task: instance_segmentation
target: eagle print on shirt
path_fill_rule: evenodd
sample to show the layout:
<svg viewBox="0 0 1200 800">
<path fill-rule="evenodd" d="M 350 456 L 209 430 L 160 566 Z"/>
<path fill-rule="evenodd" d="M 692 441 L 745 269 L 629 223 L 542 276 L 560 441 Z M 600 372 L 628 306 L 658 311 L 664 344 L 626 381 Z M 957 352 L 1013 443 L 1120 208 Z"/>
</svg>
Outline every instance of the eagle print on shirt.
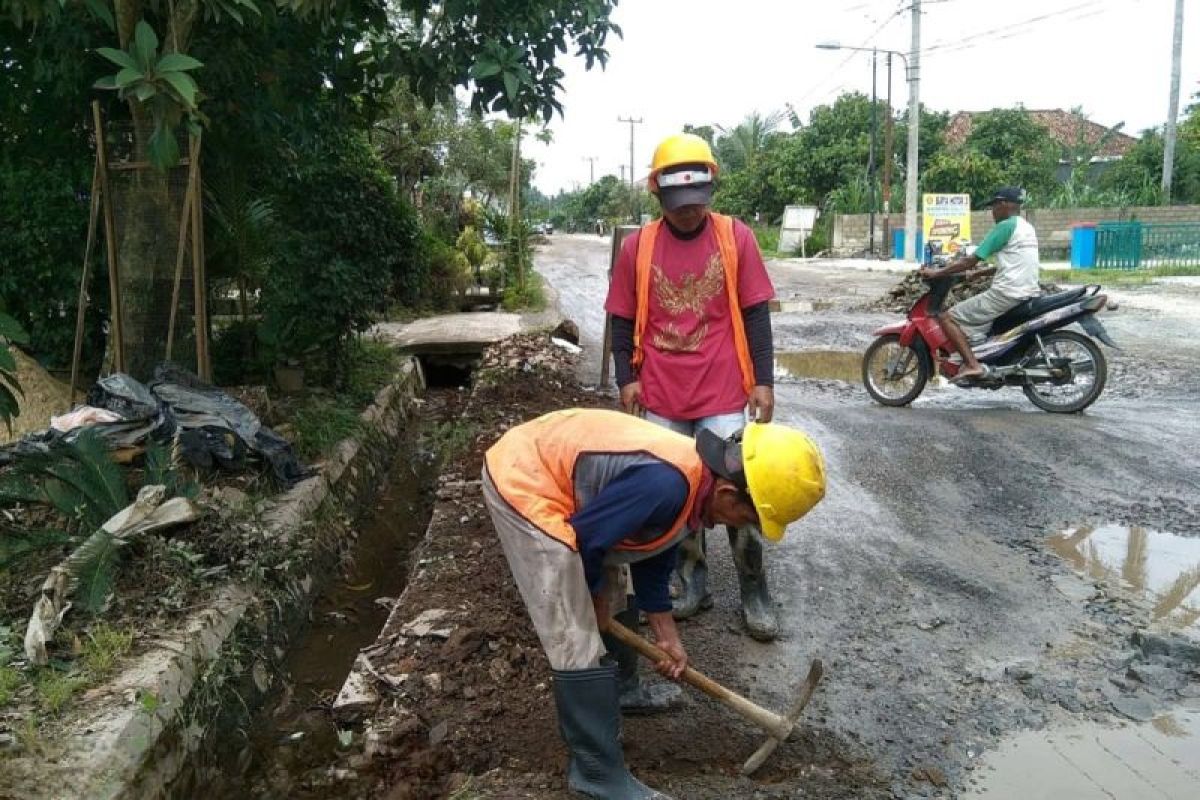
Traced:
<svg viewBox="0 0 1200 800">
<path fill-rule="evenodd" d="M 652 265 L 653 293 L 659 305 L 667 315 L 677 317 L 687 312 L 695 314 L 699 324 L 689 332 L 684 332 L 676 321 L 669 322 L 652 336 L 653 346 L 661 352 L 697 352 L 708 333 L 709 323 L 704 312 L 708 305 L 725 287 L 724 269 L 719 254 L 715 253 L 709 258 L 702 275 L 688 274 L 681 277 L 677 283 L 671 281 L 658 265 Z"/>
</svg>

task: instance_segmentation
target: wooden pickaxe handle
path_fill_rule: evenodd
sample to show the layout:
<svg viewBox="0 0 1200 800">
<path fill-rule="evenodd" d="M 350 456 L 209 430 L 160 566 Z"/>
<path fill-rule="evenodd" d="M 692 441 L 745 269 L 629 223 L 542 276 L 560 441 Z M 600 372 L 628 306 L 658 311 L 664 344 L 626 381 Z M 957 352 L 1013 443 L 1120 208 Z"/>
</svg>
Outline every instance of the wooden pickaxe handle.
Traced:
<svg viewBox="0 0 1200 800">
<path fill-rule="evenodd" d="M 795 722 L 762 707 L 721 685 L 689 666 L 683 673 L 682 680 L 698 689 L 762 728 L 775 740 L 785 740 L 793 729 Z M 611 618 L 606 632 L 655 663 L 673 660 L 667 653 Z"/>
</svg>

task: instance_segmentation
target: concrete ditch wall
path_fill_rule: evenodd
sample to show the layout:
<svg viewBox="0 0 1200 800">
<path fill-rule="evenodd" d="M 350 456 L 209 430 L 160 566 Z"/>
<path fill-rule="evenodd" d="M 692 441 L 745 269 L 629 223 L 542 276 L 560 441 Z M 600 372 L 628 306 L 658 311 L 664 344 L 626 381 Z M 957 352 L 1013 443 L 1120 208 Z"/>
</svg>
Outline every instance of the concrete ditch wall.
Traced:
<svg viewBox="0 0 1200 800">
<path fill-rule="evenodd" d="M 21 771 L 39 775 L 44 794 L 23 796 L 90 798 L 135 798 L 149 800 L 178 793 L 179 785 L 196 782 L 194 759 L 202 748 L 230 733 L 217 721 L 228 712 L 214 692 L 208 703 L 196 699 L 214 676 L 233 679 L 246 712 L 271 692 L 275 664 L 231 657 L 251 650 L 275 662 L 284 658 L 286 640 L 303 624 L 312 601 L 335 568 L 341 541 L 331 540 L 341 531 L 314 537 L 307 552 L 297 552 L 287 578 L 287 590 L 268 597 L 251 588 L 232 582 L 218 589 L 206 607 L 189 615 L 174 629 L 153 634 L 153 644 L 83 704 L 83 716 L 72 723 L 73 734 L 53 761 L 23 764 Z M 389 467 L 414 399 L 424 390 L 424 379 L 416 359 L 409 359 L 391 384 L 378 391 L 374 402 L 361 416 L 363 435 L 337 444 L 320 473 L 281 496 L 263 520 L 269 535 L 286 537 L 289 531 L 310 523 L 327 500 L 352 508 L 365 508 Z M 4 778 L 0 778 L 0 796 L 7 796 Z"/>
</svg>

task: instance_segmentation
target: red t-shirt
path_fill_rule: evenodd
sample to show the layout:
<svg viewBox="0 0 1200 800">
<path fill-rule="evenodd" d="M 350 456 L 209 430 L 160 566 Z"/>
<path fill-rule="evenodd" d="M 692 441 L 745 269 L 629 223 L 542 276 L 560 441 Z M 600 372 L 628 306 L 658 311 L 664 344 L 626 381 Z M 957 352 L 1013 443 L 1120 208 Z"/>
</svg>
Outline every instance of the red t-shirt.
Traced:
<svg viewBox="0 0 1200 800">
<path fill-rule="evenodd" d="M 661 416 L 677 420 L 689 420 L 741 410 L 747 401 L 734 342 L 729 299 L 725 288 L 723 267 L 711 219 L 700 235 L 688 241 L 676 238 L 665 223 L 661 227 L 652 253 L 648 318 L 642 340 L 644 359 L 638 376 L 642 386 L 642 406 Z M 738 292 L 741 309 L 770 300 L 775 295 L 753 233 L 746 225 L 735 219 L 733 227 L 738 254 Z M 626 237 L 614 269 L 605 307 L 609 313 L 629 319 L 636 319 L 636 254 L 641 231 Z"/>
</svg>

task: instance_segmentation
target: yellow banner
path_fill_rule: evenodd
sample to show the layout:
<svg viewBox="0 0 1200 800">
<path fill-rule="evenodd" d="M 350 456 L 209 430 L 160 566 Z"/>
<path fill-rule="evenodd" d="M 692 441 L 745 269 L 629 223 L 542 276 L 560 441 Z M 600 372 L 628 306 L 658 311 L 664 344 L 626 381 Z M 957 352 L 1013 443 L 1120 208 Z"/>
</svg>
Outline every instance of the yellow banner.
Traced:
<svg viewBox="0 0 1200 800">
<path fill-rule="evenodd" d="M 933 244 L 935 254 L 951 255 L 957 253 L 965 244 L 971 242 L 970 217 L 970 196 L 966 194 L 923 194 L 923 232 L 924 242 Z"/>
</svg>

